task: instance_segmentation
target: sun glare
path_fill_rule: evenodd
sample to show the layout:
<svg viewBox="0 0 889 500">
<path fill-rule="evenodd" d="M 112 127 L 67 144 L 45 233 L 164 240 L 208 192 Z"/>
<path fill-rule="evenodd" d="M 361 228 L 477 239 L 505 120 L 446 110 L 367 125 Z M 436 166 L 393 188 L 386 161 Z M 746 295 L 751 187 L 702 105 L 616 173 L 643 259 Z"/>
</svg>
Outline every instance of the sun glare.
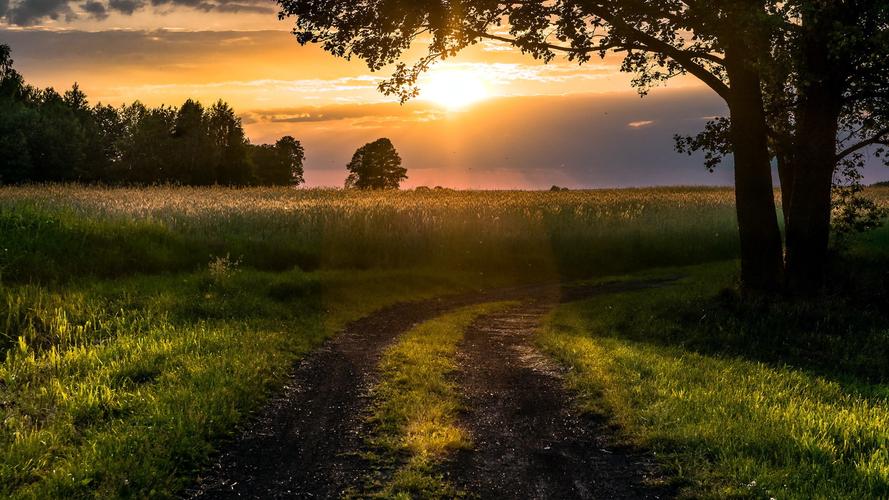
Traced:
<svg viewBox="0 0 889 500">
<path fill-rule="evenodd" d="M 433 70 L 420 84 L 420 98 L 437 104 L 450 110 L 460 110 L 478 102 L 487 99 L 490 95 L 481 75 L 476 72 L 461 70 Z"/>
</svg>

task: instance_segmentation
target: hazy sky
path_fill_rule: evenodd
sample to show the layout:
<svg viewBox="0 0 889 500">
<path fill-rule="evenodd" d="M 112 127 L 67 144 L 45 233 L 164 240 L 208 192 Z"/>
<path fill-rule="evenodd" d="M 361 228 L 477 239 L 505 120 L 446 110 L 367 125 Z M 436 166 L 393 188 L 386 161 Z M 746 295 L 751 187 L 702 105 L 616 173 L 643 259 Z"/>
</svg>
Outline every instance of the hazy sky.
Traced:
<svg viewBox="0 0 889 500">
<path fill-rule="evenodd" d="M 409 169 L 409 186 L 424 185 L 487 188 L 544 188 L 554 184 L 576 187 L 598 187 L 679 184 L 730 184 L 730 166 L 710 175 L 699 160 L 672 151 L 672 134 L 696 132 L 708 118 L 725 113 L 720 99 L 692 79 L 680 79 L 642 99 L 629 88 L 629 76 L 618 71 L 618 60 L 595 60 L 584 66 L 558 60 L 546 66 L 499 44 L 482 44 L 436 68 L 424 79 L 422 97 L 402 107 L 375 89 L 388 72 L 372 73 L 360 62 L 339 60 L 315 47 L 300 47 L 289 32 L 290 23 L 277 20 L 274 2 L 243 0 L 0 0 L 0 42 L 11 45 L 17 68 L 31 84 L 65 89 L 77 80 L 93 102 L 120 104 L 138 99 L 150 105 L 179 105 L 189 96 L 207 103 L 224 98 L 239 112 L 252 142 L 270 142 L 285 134 L 301 139 L 307 150 L 306 178 L 310 185 L 340 185 L 345 175 L 345 165 L 357 147 L 383 136 L 391 137 Z M 867 181 L 889 179 L 889 168 L 870 168 Z"/>
</svg>

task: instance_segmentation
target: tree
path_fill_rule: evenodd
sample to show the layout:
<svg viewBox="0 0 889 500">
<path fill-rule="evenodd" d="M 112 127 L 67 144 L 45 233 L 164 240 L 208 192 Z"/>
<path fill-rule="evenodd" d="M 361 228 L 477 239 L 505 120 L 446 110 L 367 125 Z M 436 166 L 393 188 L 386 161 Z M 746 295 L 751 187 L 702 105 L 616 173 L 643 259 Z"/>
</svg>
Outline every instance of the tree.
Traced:
<svg viewBox="0 0 889 500">
<path fill-rule="evenodd" d="M 0 98 L 7 98 L 11 100 L 20 99 L 24 83 L 22 76 L 12 67 L 14 62 L 11 56 L 11 51 L 9 46 L 4 44 L 0 44 Z"/>
<path fill-rule="evenodd" d="M 305 154 L 301 143 L 290 136 L 285 136 L 278 140 L 275 145 L 266 145 L 250 146 L 250 156 L 255 168 L 257 180 L 260 185 L 275 186 L 299 185 L 304 183 L 303 163 L 305 159 Z"/>
<path fill-rule="evenodd" d="M 864 1 L 846 3 L 801 1 L 790 3 L 795 23 L 774 40 L 767 57 L 773 63 L 763 67 L 766 108 L 771 153 L 777 164 L 781 183 L 786 232 L 786 272 L 788 288 L 799 295 L 817 292 L 823 284 L 825 262 L 830 235 L 831 213 L 839 214 L 834 225 L 839 235 L 850 228 L 864 229 L 872 226 L 882 215 L 872 202 L 862 197 L 859 170 L 864 164 L 864 149 L 872 147 L 871 155 L 889 162 L 884 153 L 889 141 L 889 75 L 882 62 L 889 58 L 889 3 Z M 693 138 L 678 138 L 679 150 L 704 150 L 711 168 L 733 149 L 728 133 L 731 120 L 719 119 L 708 124 L 704 132 Z"/>
<path fill-rule="evenodd" d="M 175 181 L 191 185 L 212 185 L 217 181 L 216 162 L 213 140 L 210 136 L 208 121 L 202 105 L 196 101 L 189 99 L 177 110 L 173 131 L 174 147 L 178 151 L 175 174 L 166 180 Z"/>
<path fill-rule="evenodd" d="M 240 120 L 228 104 L 220 100 L 209 109 L 207 118 L 208 130 L 211 139 L 215 146 L 216 157 L 215 182 L 224 185 L 247 185 L 253 182 L 254 176 L 251 165 L 248 159 L 247 140 Z"/>
<path fill-rule="evenodd" d="M 126 184 L 148 184 L 181 181 L 184 176 L 180 168 L 176 168 L 181 146 L 177 144 L 173 134 L 178 111 L 170 107 L 148 108 L 138 101 L 122 108 L 120 113 L 124 131 L 119 141 L 121 159 L 114 168 L 113 178 L 118 182 Z"/>
<path fill-rule="evenodd" d="M 27 140 L 33 165 L 33 180 L 39 182 L 68 182 L 77 180 L 77 173 L 82 170 L 85 158 L 87 145 L 86 136 L 82 125 L 73 111 L 61 96 L 53 88 L 46 88 L 39 93 L 37 106 L 38 116 L 36 127 L 32 128 Z"/>
<path fill-rule="evenodd" d="M 26 107 L 22 100 L 22 95 L 24 84 L 22 77 L 14 69 L 9 46 L 0 44 L 0 184 L 15 183 L 20 183 L 29 179 L 32 174 L 32 163 L 28 146 L 28 131 L 33 129 L 36 119 L 36 112 Z"/>
<path fill-rule="evenodd" d="M 580 64 L 611 51 L 624 54 L 622 70 L 635 73 L 634 85 L 644 94 L 653 86 L 685 73 L 695 76 L 725 100 L 729 110 L 727 138 L 734 156 L 736 201 L 741 245 L 742 281 L 746 290 L 775 290 L 782 286 L 784 260 L 772 185 L 770 141 L 780 129 L 770 130 L 767 107 L 778 92 L 764 92 L 788 60 L 796 74 L 814 73 L 793 83 L 801 96 L 791 114 L 803 131 L 829 137 L 831 117 L 806 112 L 818 110 L 816 91 L 829 86 L 834 76 L 825 71 L 837 58 L 824 59 L 824 46 L 844 46 L 853 61 L 861 58 L 871 75 L 858 74 L 852 81 L 872 78 L 887 55 L 881 48 L 866 58 L 869 33 L 886 33 L 886 2 L 867 0 L 844 2 L 756 0 L 724 0 L 713 2 L 662 0 L 561 0 L 518 2 L 467 0 L 456 2 L 381 0 L 356 3 L 344 0 L 279 0 L 282 17 L 296 17 L 295 33 L 300 43 L 319 43 L 335 56 L 363 58 L 373 71 L 397 62 L 393 77 L 379 86 L 383 92 L 400 94 L 404 100 L 417 94 L 416 78 L 438 60 L 447 58 L 482 40 L 501 41 L 546 62 L 561 53 Z M 781 169 L 793 180 L 784 184 L 797 194 L 788 213 L 801 234 L 819 233 L 817 237 L 788 238 L 789 247 L 808 249 L 807 255 L 818 255 L 825 246 L 821 222 L 830 211 L 824 202 L 825 167 Z M 823 162 L 826 140 L 810 147 L 797 140 L 785 153 L 787 162 Z M 410 67 L 399 60 L 409 47 L 421 39 L 427 44 L 426 54 Z M 795 266 L 788 257 L 788 270 L 798 277 L 807 266 Z M 852 27 L 854 43 L 846 43 L 842 30 Z M 785 47 L 784 59 L 775 57 L 774 47 Z"/>
<path fill-rule="evenodd" d="M 402 161 L 390 139 L 382 138 L 374 142 L 365 145 L 357 150 L 347 168 L 350 173 L 345 183 L 346 188 L 371 189 L 398 189 L 401 182 L 407 178 L 407 170 L 402 166 Z"/>
</svg>

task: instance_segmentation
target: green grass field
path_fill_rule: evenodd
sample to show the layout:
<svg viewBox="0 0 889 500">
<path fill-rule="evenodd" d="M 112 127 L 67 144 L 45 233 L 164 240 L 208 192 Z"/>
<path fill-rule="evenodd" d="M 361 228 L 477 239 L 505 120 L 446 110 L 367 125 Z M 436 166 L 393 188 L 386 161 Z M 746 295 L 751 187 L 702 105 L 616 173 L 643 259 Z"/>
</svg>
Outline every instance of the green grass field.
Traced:
<svg viewBox="0 0 889 500">
<path fill-rule="evenodd" d="M 670 270 L 688 277 L 669 287 L 598 298 L 562 306 L 551 315 L 538 340 L 543 348 L 572 369 L 569 383 L 589 409 L 610 414 L 630 442 L 653 449 L 678 477 L 688 496 L 776 498 L 885 498 L 889 491 L 889 325 L 885 314 L 869 314 L 836 298 L 817 304 L 744 304 L 727 292 L 734 265 L 718 264 Z"/>
<path fill-rule="evenodd" d="M 847 287 L 873 299 L 812 305 L 748 304 L 732 294 L 737 240 L 731 192 L 723 189 L 662 189 L 547 193 L 450 191 L 369 193 L 318 190 L 149 188 L 109 189 L 66 186 L 0 188 L 0 447 L 0 497 L 174 497 L 206 460 L 219 438 L 228 434 L 283 381 L 294 362 L 350 321 L 398 301 L 516 283 L 603 278 L 669 267 L 688 277 L 673 287 L 595 299 L 559 308 L 541 333 L 540 344 L 561 362 L 577 368 L 570 382 L 590 408 L 605 409 L 624 430 L 625 439 L 656 450 L 690 495 L 798 497 L 889 496 L 889 325 L 877 305 L 886 292 L 885 274 L 874 272 L 889 254 L 889 230 L 883 228 L 856 240 L 838 267 Z M 448 349 L 470 311 L 409 334 L 389 355 L 385 371 L 395 382 L 412 370 L 449 369 L 431 362 L 424 349 Z M 387 446 L 420 455 L 439 444 L 408 440 L 411 406 L 398 400 L 423 387 L 389 387 L 383 382 L 378 416 Z M 869 192 L 889 204 L 889 188 Z"/>
</svg>

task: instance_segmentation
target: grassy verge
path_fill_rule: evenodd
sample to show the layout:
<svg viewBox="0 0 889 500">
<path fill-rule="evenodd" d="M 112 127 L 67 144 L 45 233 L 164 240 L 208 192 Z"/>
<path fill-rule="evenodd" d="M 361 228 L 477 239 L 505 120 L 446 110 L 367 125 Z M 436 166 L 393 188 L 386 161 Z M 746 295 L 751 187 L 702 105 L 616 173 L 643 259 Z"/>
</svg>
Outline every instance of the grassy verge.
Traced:
<svg viewBox="0 0 889 500">
<path fill-rule="evenodd" d="M 424 323 L 405 334 L 400 341 L 385 353 L 381 363 L 381 380 L 374 390 L 375 406 L 371 419 L 376 431 L 369 443 L 378 451 L 371 458 L 383 472 L 382 477 L 371 480 L 370 488 L 375 490 L 375 496 L 387 498 L 453 498 L 461 494 L 434 472 L 436 463 L 447 452 L 471 446 L 470 436 L 457 426 L 457 414 L 460 404 L 458 391 L 449 377 L 456 369 L 454 355 L 465 330 L 478 317 L 508 307 L 513 303 L 503 302 L 469 307 Z"/>
<path fill-rule="evenodd" d="M 286 376 L 294 361 L 348 321 L 393 302 L 432 296 L 478 286 L 477 275 L 399 271 L 262 273 L 217 265 L 214 270 L 184 275 L 148 276 L 49 289 L 36 285 L 0 288 L 0 318 L 4 334 L 5 359 L 0 365 L 0 498 L 136 497 L 155 498 L 173 496 L 211 450 L 213 440 L 229 432 Z"/>
<path fill-rule="evenodd" d="M 538 339 L 544 348 L 572 369 L 569 381 L 588 408 L 610 413 L 632 441 L 655 450 L 686 485 L 686 495 L 712 497 L 839 498 L 885 498 L 889 493 L 889 369 L 886 362 L 889 345 L 889 324 L 837 299 L 818 304 L 746 304 L 720 288 L 729 284 L 732 266 L 719 265 L 685 269 L 690 278 L 667 288 L 604 296 L 561 307 L 552 314 Z"/>
</svg>

